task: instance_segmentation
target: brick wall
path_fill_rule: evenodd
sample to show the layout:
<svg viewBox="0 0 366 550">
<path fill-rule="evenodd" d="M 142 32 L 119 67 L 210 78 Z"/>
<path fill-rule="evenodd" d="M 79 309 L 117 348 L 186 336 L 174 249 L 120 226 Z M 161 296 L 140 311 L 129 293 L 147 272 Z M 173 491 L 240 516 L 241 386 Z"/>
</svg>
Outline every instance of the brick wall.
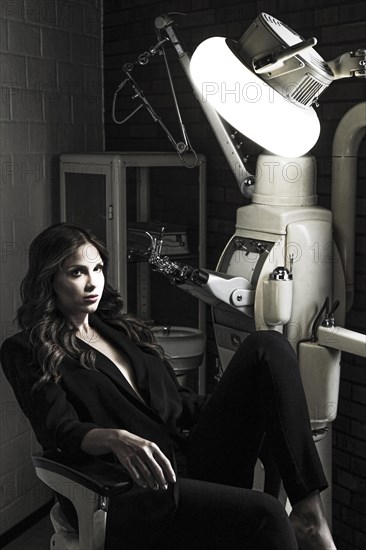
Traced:
<svg viewBox="0 0 366 550">
<path fill-rule="evenodd" d="M 123 78 L 121 68 L 126 61 L 135 61 L 138 55 L 156 42 L 153 22 L 157 14 L 171 12 L 187 12 L 186 16 L 175 16 L 182 36 L 191 51 L 206 37 L 217 35 L 238 38 L 261 11 L 272 14 L 306 37 L 316 36 L 318 40 L 317 50 L 327 60 L 333 59 L 342 53 L 365 46 L 366 27 L 363 3 L 344 0 L 257 0 L 173 0 L 159 2 L 154 0 L 126 0 L 122 3 L 111 0 L 105 2 L 104 28 L 106 124 L 106 145 L 108 150 L 173 150 L 159 126 L 153 122 L 146 111 L 140 111 L 124 126 L 114 124 L 111 119 L 111 104 L 114 91 Z M 366 476 L 366 371 L 364 361 L 352 355 L 344 355 L 338 417 L 334 425 L 333 478 L 333 526 L 339 550 L 364 549 L 366 541 L 366 514 L 365 510 Z M 244 203 L 233 177 L 200 108 L 196 103 L 187 81 L 171 48 L 168 52 L 179 102 L 182 108 L 184 121 L 194 146 L 208 157 L 208 268 L 214 268 L 219 254 L 234 231 L 236 209 Z M 365 99 L 365 81 L 348 79 L 333 83 L 322 98 L 318 112 L 322 125 L 321 137 L 314 150 L 318 166 L 318 187 L 319 203 L 327 208 L 330 204 L 331 158 L 332 140 L 336 126 L 343 115 L 351 106 Z M 366 143 L 364 139 L 360 148 L 356 232 L 356 292 L 354 305 L 347 319 L 347 327 L 362 332 L 366 330 L 366 238 Z M 162 59 L 155 56 L 146 67 L 136 68 L 134 76 L 155 108 L 177 138 L 179 134 Z M 127 115 L 131 106 L 137 104 L 126 96 L 117 103 L 117 115 L 119 119 Z M 208 354 L 212 378 L 215 353 L 211 329 L 208 325 L 210 340 Z M 255 157 L 259 150 L 244 139 L 244 151 Z"/>
<path fill-rule="evenodd" d="M 1 148 L 0 171 L 1 267 L 1 341 L 17 330 L 12 322 L 19 302 L 18 291 L 20 282 L 25 273 L 29 243 L 37 233 L 52 222 L 58 221 L 58 158 L 60 153 L 70 151 L 103 150 L 103 125 L 101 0 L 66 1 L 46 0 L 0 0 L 1 73 L 0 92 L 1 123 L 0 130 Z M 0 534 L 5 532 L 43 504 L 51 497 L 42 484 L 37 482 L 29 456 L 37 447 L 28 424 L 21 413 L 10 388 L 1 372 L 0 450 L 1 462 Z"/>
</svg>

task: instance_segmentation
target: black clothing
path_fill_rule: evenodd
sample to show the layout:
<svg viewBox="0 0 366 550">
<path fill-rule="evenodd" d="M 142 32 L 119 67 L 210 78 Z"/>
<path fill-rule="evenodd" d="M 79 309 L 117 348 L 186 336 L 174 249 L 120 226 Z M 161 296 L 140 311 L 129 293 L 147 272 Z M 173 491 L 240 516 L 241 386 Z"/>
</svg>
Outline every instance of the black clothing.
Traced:
<svg viewBox="0 0 366 550">
<path fill-rule="evenodd" d="M 252 471 L 264 433 L 269 437 L 288 493 L 293 503 L 314 490 L 326 487 L 326 481 L 313 442 L 296 357 L 287 341 L 278 333 L 265 331 L 248 337 L 237 352 L 211 398 L 197 395 L 190 390 L 180 386 L 170 365 L 151 353 L 144 352 L 117 330 L 108 326 L 92 315 L 89 323 L 124 354 L 131 364 L 143 402 L 112 361 L 97 351 L 96 369 L 85 369 L 74 359 L 67 357 L 61 364 L 62 379 L 59 384 L 49 382 L 32 392 L 33 385 L 39 377 L 38 369 L 33 360 L 27 333 L 20 333 L 6 340 L 1 349 L 1 363 L 20 405 L 31 423 L 38 440 L 45 449 L 59 449 L 71 456 L 83 456 L 80 446 L 85 433 L 94 428 L 113 428 L 124 429 L 156 443 L 175 466 L 175 450 L 187 451 L 187 438 L 182 430 L 192 430 L 188 445 L 189 476 L 197 480 L 184 480 L 169 486 L 168 491 L 151 491 L 136 487 L 122 497 L 111 499 L 107 528 L 107 548 L 113 550 L 123 541 L 124 548 L 139 550 L 154 548 L 196 548 L 187 540 L 201 541 L 197 547 L 201 550 L 216 548 L 213 537 L 217 530 L 209 527 L 223 514 L 222 537 L 229 524 L 241 526 L 230 533 L 233 541 L 231 548 L 295 550 L 296 545 L 288 519 L 278 503 L 266 494 L 241 489 L 251 487 Z M 262 521 L 256 523 L 253 519 L 253 509 L 262 509 Z M 179 504 L 179 488 L 182 492 L 182 505 Z M 199 480 L 222 483 L 225 487 Z"/>
<path fill-rule="evenodd" d="M 199 420 L 190 437 L 189 464 L 189 475 L 195 477 L 224 484 L 250 488 L 253 482 L 253 470 L 265 435 L 280 472 L 286 491 L 292 505 L 317 489 L 322 490 L 328 486 L 313 440 L 305 395 L 303 389 L 296 355 L 288 342 L 280 333 L 273 331 L 260 331 L 247 338 L 235 354 L 207 404 L 203 407 Z"/>
<path fill-rule="evenodd" d="M 178 480 L 179 486 L 179 505 L 173 518 L 152 550 L 294 550 L 298 548 L 293 530 L 286 512 L 276 499 L 265 493 L 234 487 L 192 479 L 182 478 Z"/>
</svg>

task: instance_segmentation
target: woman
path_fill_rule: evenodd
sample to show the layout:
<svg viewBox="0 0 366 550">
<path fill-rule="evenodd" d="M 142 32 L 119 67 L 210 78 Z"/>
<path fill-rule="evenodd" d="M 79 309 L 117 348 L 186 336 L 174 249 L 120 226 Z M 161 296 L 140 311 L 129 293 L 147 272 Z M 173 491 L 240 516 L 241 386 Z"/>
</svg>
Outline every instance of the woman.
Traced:
<svg viewBox="0 0 366 550">
<path fill-rule="evenodd" d="M 200 396 L 180 386 L 160 347 L 155 343 L 151 330 L 132 316 L 123 313 L 120 296 L 105 281 L 108 259 L 104 246 L 88 231 L 70 224 L 56 224 L 41 232 L 30 245 L 29 269 L 21 287 L 22 305 L 18 311 L 18 322 L 22 332 L 6 340 L 1 348 L 1 362 L 18 400 L 44 449 L 59 449 L 68 455 L 78 457 L 92 455 L 119 461 L 134 479 L 134 489 L 121 497 L 112 498 L 108 515 L 106 549 L 119 548 L 120 539 L 125 549 L 217 549 L 294 550 L 299 546 L 303 550 L 335 550 L 322 508 L 319 493 L 327 485 L 313 441 L 295 355 L 284 337 L 272 330 L 251 335 L 240 347 L 211 397 Z M 254 465 L 265 434 L 270 443 L 293 508 L 289 519 L 280 504 L 269 495 L 251 490 Z M 176 477 L 176 455 L 188 458 L 188 477 Z"/>
</svg>

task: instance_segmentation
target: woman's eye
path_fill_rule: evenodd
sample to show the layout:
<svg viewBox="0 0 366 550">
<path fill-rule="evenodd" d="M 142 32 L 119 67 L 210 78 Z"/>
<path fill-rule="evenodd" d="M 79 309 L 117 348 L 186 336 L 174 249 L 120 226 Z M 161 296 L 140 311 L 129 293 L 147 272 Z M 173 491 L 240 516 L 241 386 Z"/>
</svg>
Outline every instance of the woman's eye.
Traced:
<svg viewBox="0 0 366 550">
<path fill-rule="evenodd" d="M 73 278 L 76 278 L 80 276 L 81 274 L 81 270 L 79 269 L 74 269 L 76 270 L 72 270 L 70 274 Z"/>
<path fill-rule="evenodd" d="M 95 267 L 95 271 L 100 271 L 98 272 L 102 271 L 104 266 L 103 265 L 99 265 Z"/>
</svg>

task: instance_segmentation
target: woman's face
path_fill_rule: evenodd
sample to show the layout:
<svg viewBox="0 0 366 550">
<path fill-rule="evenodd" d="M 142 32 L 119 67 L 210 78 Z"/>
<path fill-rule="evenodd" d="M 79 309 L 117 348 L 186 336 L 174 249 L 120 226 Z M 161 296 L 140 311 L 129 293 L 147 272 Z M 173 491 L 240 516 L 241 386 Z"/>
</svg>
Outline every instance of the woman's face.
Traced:
<svg viewBox="0 0 366 550">
<path fill-rule="evenodd" d="M 104 283 L 103 262 L 97 249 L 92 244 L 88 243 L 79 247 L 74 253 L 64 260 L 60 269 L 54 276 L 53 288 L 56 295 L 58 306 L 60 310 L 68 320 L 78 323 L 83 322 L 88 314 L 96 311 L 104 289 Z"/>
</svg>

